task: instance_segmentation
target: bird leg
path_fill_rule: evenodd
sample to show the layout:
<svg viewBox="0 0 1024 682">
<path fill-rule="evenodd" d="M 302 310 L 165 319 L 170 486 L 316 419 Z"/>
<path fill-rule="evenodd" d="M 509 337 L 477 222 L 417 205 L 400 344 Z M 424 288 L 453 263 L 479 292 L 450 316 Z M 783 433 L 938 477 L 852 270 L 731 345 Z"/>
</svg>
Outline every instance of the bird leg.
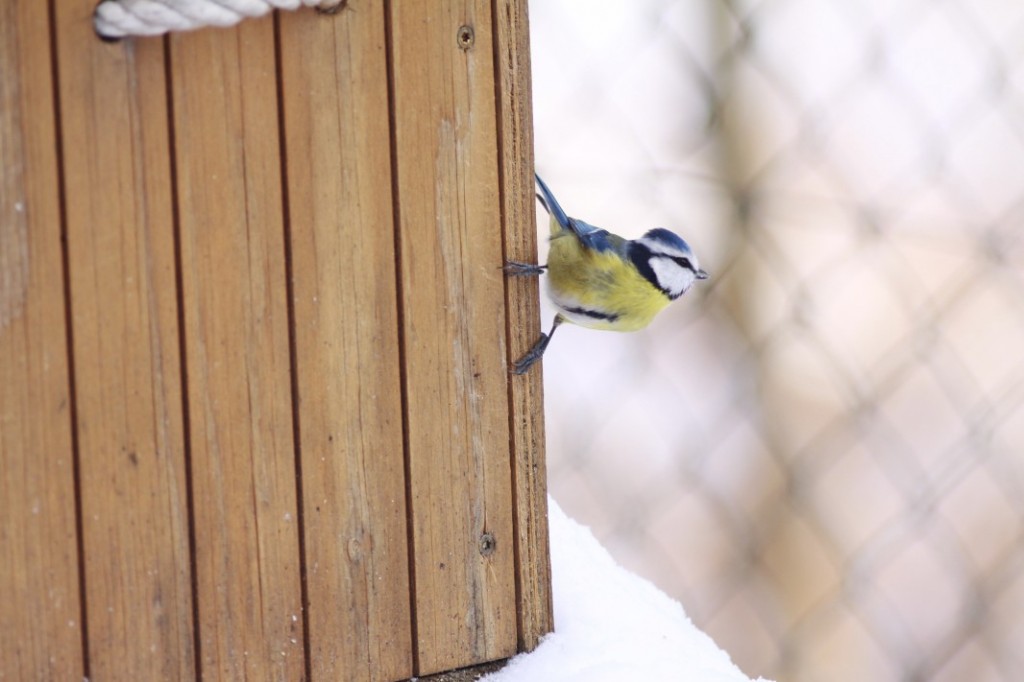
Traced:
<svg viewBox="0 0 1024 682">
<path fill-rule="evenodd" d="M 513 261 L 507 261 L 503 269 L 508 274 L 514 276 L 524 276 L 539 275 L 544 273 L 548 266 L 546 265 L 537 265 L 524 263 Z"/>
<path fill-rule="evenodd" d="M 559 314 L 555 316 L 551 330 L 546 334 L 542 334 L 532 347 L 518 360 L 514 363 L 513 370 L 513 374 L 517 375 L 521 375 L 528 371 L 531 366 L 542 357 L 555 331 L 565 319 Z"/>
</svg>

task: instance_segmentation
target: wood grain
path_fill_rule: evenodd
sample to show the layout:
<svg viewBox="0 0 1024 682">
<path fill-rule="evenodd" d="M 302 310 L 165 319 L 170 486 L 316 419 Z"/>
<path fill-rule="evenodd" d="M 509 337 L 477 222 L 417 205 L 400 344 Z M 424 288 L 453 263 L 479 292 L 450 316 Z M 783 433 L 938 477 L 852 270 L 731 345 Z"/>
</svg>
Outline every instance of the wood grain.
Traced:
<svg viewBox="0 0 1024 682">
<path fill-rule="evenodd" d="M 69 372 L 66 338 L 55 125 L 53 109 L 47 4 L 38 2 L 0 3 L 0 172 L 0 605 L 0 680 L 80 680 L 84 674 L 76 528 Z"/>
<path fill-rule="evenodd" d="M 551 625 L 540 373 L 510 379 L 506 368 L 538 334 L 535 280 L 503 278 L 503 260 L 535 258 L 526 9 L 523 0 L 440 0 L 358 4 L 330 17 L 301 12 L 163 39 L 102 43 L 91 33 L 91 0 L 0 5 L 0 463 L 0 602 L 0 677 L 35 679 L 159 679 L 396 680 L 494 661 L 534 646 Z M 50 64 L 48 6 L 54 9 L 57 68 Z"/>
<path fill-rule="evenodd" d="M 292 411 L 285 255 L 273 25 L 271 16 L 230 29 L 174 35 L 170 40 L 185 337 L 195 519 L 196 573 L 202 679 L 302 679 L 305 669 L 298 517 Z"/>
<path fill-rule="evenodd" d="M 67 240 L 79 449 L 90 678 L 103 680 L 180 679 L 194 676 L 188 512 L 185 468 L 169 148 L 163 45 L 158 40 L 110 44 L 99 43 L 86 19 L 92 11 L 92 0 L 61 0 L 56 3 L 63 162 L 66 194 Z"/>
<path fill-rule="evenodd" d="M 494 66 L 489 2 L 392 2 L 390 12 L 395 161 L 397 177 L 402 313 L 414 571 L 418 675 L 509 656 L 516 650 L 513 517 L 510 464 L 501 218 L 498 184 Z"/>
<path fill-rule="evenodd" d="M 549 549 L 542 367 L 539 363 L 526 375 L 509 377 L 509 394 L 516 539 L 516 573 L 519 650 L 532 650 L 553 627 L 553 613 Z M 503 228 L 506 258 L 512 261 L 537 263 L 530 58 L 527 4 L 525 0 L 494 0 L 495 46 L 499 112 L 498 145 L 500 150 Z M 540 334 L 537 278 L 513 277 L 506 280 L 506 292 L 509 363 L 524 355 Z"/>
<path fill-rule="evenodd" d="M 291 240 L 297 376 L 307 560 L 312 679 L 316 680 L 402 680 L 412 676 L 411 624 L 403 451 L 403 430 L 390 160 L 384 14 L 381 3 L 366 3 L 328 18 L 306 11 L 279 16 Z"/>
</svg>

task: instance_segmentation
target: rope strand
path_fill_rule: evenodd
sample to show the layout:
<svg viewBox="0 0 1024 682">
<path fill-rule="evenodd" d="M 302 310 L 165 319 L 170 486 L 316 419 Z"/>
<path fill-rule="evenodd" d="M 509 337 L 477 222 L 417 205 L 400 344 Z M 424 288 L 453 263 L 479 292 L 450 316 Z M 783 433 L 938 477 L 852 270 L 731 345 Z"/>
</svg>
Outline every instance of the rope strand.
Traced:
<svg viewBox="0 0 1024 682">
<path fill-rule="evenodd" d="M 263 16 L 273 9 L 293 10 L 301 6 L 315 6 L 324 11 L 329 11 L 340 3 L 336 0 L 101 0 L 95 9 L 93 20 L 96 33 L 105 40 L 115 40 L 130 36 L 149 36 L 162 34 L 171 31 L 185 31 L 208 26 L 231 26 L 246 18 Z"/>
</svg>

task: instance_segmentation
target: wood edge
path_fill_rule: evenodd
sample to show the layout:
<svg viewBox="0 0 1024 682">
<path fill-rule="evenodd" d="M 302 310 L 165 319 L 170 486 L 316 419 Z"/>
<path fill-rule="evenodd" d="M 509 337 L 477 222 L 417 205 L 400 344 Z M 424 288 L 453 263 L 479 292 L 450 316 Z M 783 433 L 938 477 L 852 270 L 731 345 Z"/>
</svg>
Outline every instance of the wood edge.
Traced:
<svg viewBox="0 0 1024 682">
<path fill-rule="evenodd" d="M 538 365 L 521 377 L 509 375 L 510 441 L 515 509 L 517 618 L 518 646 L 519 651 L 531 651 L 554 628 L 548 529 L 546 462 L 544 444 L 543 377 Z M 492 0 L 492 15 L 495 47 L 496 93 L 504 250 L 506 259 L 535 262 L 537 258 L 537 233 L 534 205 L 534 168 L 531 82 L 527 4 L 524 0 Z M 509 365 L 529 348 L 540 333 L 538 281 L 529 277 L 506 281 L 506 322 Z"/>
<path fill-rule="evenodd" d="M 501 659 L 454 670 L 437 673 L 412 679 L 418 682 L 474 682 L 485 675 L 495 672 L 503 668 L 512 659 Z"/>
</svg>

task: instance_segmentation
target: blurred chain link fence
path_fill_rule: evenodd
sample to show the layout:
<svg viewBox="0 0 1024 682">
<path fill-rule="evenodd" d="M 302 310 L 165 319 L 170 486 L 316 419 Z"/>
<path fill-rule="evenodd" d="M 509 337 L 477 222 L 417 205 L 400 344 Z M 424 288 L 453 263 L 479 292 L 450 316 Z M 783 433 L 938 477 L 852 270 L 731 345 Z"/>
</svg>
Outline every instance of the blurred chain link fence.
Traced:
<svg viewBox="0 0 1024 682">
<path fill-rule="evenodd" d="M 656 224 L 684 234 L 713 278 L 669 308 L 647 331 L 621 335 L 563 327 L 544 360 L 551 490 L 567 512 L 589 525 L 619 560 L 681 600 L 693 620 L 715 638 L 747 673 L 788 681 L 1024 681 L 1024 206 L 1024 3 L 1014 0 L 643 0 L 608 4 L 539 0 L 531 4 L 537 167 L 570 213 L 633 238 Z"/>
</svg>

